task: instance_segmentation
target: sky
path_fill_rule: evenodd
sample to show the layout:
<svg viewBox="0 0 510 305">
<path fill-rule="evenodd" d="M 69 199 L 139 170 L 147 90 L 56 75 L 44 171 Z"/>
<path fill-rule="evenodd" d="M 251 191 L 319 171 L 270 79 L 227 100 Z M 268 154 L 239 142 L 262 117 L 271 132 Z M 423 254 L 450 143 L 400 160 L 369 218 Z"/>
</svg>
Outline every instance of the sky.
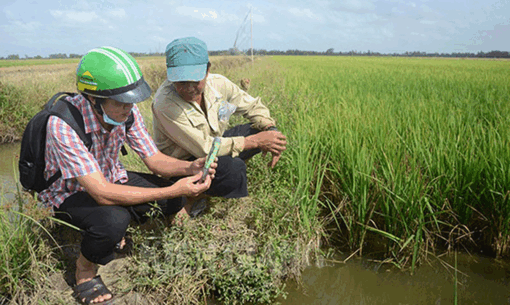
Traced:
<svg viewBox="0 0 510 305">
<path fill-rule="evenodd" d="M 91 0 L 2 0 L 0 4 L 0 58 L 16 53 L 22 58 L 60 53 L 84 55 L 88 50 L 101 46 L 114 46 L 129 52 L 164 52 L 167 44 L 176 38 L 195 36 L 206 42 L 209 50 L 226 50 L 233 47 L 235 42 L 240 49 L 250 49 L 252 36 L 254 49 L 279 50 L 285 51 L 291 49 L 323 51 L 333 47 L 335 52 L 357 51 L 361 52 L 400 53 L 418 51 L 432 53 L 510 51 L 510 0 L 417 0 L 413 1 L 395 0 L 320 0 L 316 1 L 286 0 L 244 2 L 240 0 L 208 1 L 120 0 L 103 1 Z"/>
</svg>

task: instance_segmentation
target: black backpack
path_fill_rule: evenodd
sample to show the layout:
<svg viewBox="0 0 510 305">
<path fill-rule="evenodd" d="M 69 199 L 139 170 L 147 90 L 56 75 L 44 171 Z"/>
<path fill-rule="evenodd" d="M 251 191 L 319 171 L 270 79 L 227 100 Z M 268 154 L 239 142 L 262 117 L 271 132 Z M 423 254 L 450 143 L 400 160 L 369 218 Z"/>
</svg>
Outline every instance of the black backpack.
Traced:
<svg viewBox="0 0 510 305">
<path fill-rule="evenodd" d="M 44 172 L 46 164 L 45 159 L 46 133 L 46 128 L 48 120 L 51 115 L 57 116 L 63 120 L 75 130 L 88 149 L 90 150 L 92 143 L 91 135 L 84 132 L 84 124 L 83 117 L 78 109 L 65 99 L 68 96 L 74 97 L 77 93 L 59 92 L 52 97 L 46 104 L 44 108 L 33 117 L 29 122 L 26 127 L 22 137 L 18 166 L 19 168 L 20 182 L 24 189 L 30 191 L 40 192 L 47 188 L 57 180 L 61 176 L 61 172 L 57 171 L 48 181 L 44 177 Z M 134 121 L 132 113 L 126 123 L 126 133 L 132 125 Z M 127 152 L 123 146 L 122 151 L 124 156 Z"/>
</svg>

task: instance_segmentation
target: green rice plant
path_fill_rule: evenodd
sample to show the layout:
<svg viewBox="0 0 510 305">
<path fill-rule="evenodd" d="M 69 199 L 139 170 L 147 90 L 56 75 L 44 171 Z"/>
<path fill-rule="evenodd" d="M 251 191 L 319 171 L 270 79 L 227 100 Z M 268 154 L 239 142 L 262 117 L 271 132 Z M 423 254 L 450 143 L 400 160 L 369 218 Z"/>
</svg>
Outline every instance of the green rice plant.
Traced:
<svg viewBox="0 0 510 305">
<path fill-rule="evenodd" d="M 509 86 L 504 80 L 508 78 L 508 62 L 496 62 L 416 59 L 341 57 L 333 58 L 308 57 L 304 58 L 277 57 L 285 70 L 285 101 L 290 104 L 285 120 L 293 123 L 291 137 L 306 139 L 301 145 L 317 152 L 305 153 L 312 156 L 323 156 L 325 162 L 292 156 L 294 166 L 307 168 L 309 177 L 321 190 L 323 200 L 342 207 L 337 214 L 339 235 L 346 234 L 348 243 L 352 249 L 363 248 L 369 231 L 385 236 L 388 240 L 386 247 L 388 252 L 411 256 L 413 268 L 423 251 L 448 237 L 452 228 L 460 224 L 476 229 L 489 220 L 496 225 L 484 233 L 488 240 L 500 240 L 498 253 L 506 252 L 507 223 L 510 215 L 507 210 L 508 170 L 503 165 L 509 161 L 507 138 L 509 125 L 508 116 Z M 327 165 L 325 179 L 315 173 L 309 162 Z M 311 195 L 310 190 L 296 181 L 298 190 Z M 311 200 L 305 200 L 301 203 L 310 207 L 321 205 Z"/>
</svg>

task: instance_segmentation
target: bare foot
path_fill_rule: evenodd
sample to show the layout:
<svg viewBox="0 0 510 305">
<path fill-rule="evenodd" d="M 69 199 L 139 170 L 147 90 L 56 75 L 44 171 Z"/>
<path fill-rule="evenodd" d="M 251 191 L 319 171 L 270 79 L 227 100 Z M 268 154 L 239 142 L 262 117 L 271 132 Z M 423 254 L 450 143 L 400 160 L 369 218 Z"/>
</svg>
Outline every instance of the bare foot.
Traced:
<svg viewBox="0 0 510 305">
<path fill-rule="evenodd" d="M 97 272 L 97 265 L 89 261 L 80 253 L 80 255 L 76 263 L 76 271 L 75 276 L 77 285 L 87 282 L 91 280 L 96 276 Z M 92 304 L 106 301 L 114 297 L 110 294 L 105 294 L 107 295 L 102 295 L 92 300 Z M 84 298 L 81 302 L 85 302 Z"/>
<path fill-rule="evenodd" d="M 190 212 L 194 201 L 194 197 L 190 197 L 186 198 L 186 203 L 182 209 L 174 215 L 172 220 L 171 221 L 171 225 L 173 226 L 177 226 L 182 227 L 186 221 L 190 219 Z"/>
<path fill-rule="evenodd" d="M 174 226 L 182 227 L 186 221 L 190 219 L 189 212 L 186 208 L 187 207 L 183 207 L 181 210 L 174 215 L 172 221 L 171 220 L 171 225 Z"/>
<path fill-rule="evenodd" d="M 126 241 L 124 236 L 121 241 L 119 243 L 119 249 L 122 250 L 123 250 L 126 245 Z"/>
</svg>

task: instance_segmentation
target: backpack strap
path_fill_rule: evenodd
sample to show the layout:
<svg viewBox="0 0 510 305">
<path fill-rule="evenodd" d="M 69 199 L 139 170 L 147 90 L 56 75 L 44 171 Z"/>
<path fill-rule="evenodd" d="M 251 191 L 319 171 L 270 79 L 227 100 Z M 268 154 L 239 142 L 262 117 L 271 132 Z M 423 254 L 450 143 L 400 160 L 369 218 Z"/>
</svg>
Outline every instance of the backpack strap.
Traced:
<svg viewBox="0 0 510 305">
<path fill-rule="evenodd" d="M 83 116 L 77 108 L 66 100 L 66 96 L 75 96 L 75 93 L 59 92 L 52 97 L 48 102 L 45 107 L 49 110 L 51 114 L 60 118 L 66 122 L 78 135 L 83 142 L 89 151 L 92 145 L 92 141 L 91 134 L 86 134 L 85 132 Z M 57 179 L 61 177 L 61 172 L 59 169 L 48 181 L 48 186 L 54 183 Z"/>
<path fill-rule="evenodd" d="M 132 126 L 134 122 L 134 116 L 132 112 L 131 112 L 127 120 L 126 121 L 125 126 L 126 134 Z"/>
<path fill-rule="evenodd" d="M 66 122 L 78 135 L 88 149 L 90 149 L 92 144 L 91 135 L 85 133 L 84 122 L 83 117 L 79 110 L 74 106 L 61 97 L 55 103 L 51 108 L 51 114 L 60 118 Z"/>
<path fill-rule="evenodd" d="M 57 92 L 53 97 L 49 99 L 45 106 L 45 110 L 46 108 L 50 112 L 54 104 L 57 100 L 61 100 L 62 98 L 64 101 L 67 96 L 73 97 L 78 94 L 75 93 L 67 92 Z"/>
</svg>

